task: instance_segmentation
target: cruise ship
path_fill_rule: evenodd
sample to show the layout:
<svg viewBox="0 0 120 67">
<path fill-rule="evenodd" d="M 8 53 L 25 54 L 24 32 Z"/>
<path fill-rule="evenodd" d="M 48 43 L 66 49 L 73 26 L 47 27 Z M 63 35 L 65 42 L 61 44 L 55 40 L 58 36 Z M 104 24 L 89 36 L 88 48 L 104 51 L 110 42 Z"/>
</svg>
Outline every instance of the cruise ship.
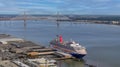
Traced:
<svg viewBox="0 0 120 67">
<path fill-rule="evenodd" d="M 74 41 L 63 41 L 63 37 L 60 35 L 58 36 L 56 37 L 58 38 L 56 38 L 50 42 L 50 46 L 54 49 L 56 49 L 56 50 L 64 52 L 72 55 L 73 57 L 81 59 L 87 54 L 86 48 L 82 46 L 78 43 L 77 43 Z"/>
</svg>

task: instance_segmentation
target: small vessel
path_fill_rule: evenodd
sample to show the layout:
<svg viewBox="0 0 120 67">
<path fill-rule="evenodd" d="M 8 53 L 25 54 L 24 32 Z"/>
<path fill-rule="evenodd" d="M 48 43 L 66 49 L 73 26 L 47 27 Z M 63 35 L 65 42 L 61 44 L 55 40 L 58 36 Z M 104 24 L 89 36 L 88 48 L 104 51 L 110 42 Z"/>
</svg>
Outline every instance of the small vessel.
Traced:
<svg viewBox="0 0 120 67">
<path fill-rule="evenodd" d="M 86 48 L 82 46 L 78 43 L 77 43 L 74 41 L 63 41 L 63 39 L 61 35 L 58 36 L 57 34 L 57 38 L 56 38 L 50 42 L 50 46 L 54 49 L 56 49 L 56 50 L 64 52 L 72 55 L 73 57 L 81 59 L 87 54 Z"/>
</svg>

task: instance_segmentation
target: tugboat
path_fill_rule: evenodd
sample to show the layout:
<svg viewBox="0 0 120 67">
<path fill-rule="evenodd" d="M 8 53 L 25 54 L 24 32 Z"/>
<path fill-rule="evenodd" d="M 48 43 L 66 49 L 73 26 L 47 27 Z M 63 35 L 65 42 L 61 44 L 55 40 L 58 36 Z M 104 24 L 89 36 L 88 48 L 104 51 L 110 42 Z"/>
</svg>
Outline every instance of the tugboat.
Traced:
<svg viewBox="0 0 120 67">
<path fill-rule="evenodd" d="M 50 46 L 54 49 L 58 50 L 59 51 L 63 51 L 61 52 L 67 53 L 71 55 L 76 58 L 82 59 L 87 53 L 86 48 L 82 46 L 78 43 L 77 43 L 74 41 L 63 41 L 63 37 L 61 35 L 57 35 L 57 38 L 56 38 L 50 42 Z"/>
</svg>

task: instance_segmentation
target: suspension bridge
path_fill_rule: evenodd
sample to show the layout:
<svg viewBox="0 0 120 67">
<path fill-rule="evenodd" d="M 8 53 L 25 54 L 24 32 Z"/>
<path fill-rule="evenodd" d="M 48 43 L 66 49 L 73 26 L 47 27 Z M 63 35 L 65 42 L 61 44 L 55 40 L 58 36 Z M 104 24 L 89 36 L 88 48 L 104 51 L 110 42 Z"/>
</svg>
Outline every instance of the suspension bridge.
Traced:
<svg viewBox="0 0 120 67">
<path fill-rule="evenodd" d="M 0 17 L 1 22 L 2 21 L 6 21 L 4 20 L 9 21 L 10 19 L 10 21 L 23 20 L 25 21 L 30 20 L 58 20 L 58 19 L 57 15 L 32 15 L 26 14 L 24 11 L 24 14 L 12 16 L 8 15 L 10 16 L 2 15 Z M 62 20 L 68 20 L 70 19 L 66 16 L 60 16 L 59 19 Z"/>
</svg>

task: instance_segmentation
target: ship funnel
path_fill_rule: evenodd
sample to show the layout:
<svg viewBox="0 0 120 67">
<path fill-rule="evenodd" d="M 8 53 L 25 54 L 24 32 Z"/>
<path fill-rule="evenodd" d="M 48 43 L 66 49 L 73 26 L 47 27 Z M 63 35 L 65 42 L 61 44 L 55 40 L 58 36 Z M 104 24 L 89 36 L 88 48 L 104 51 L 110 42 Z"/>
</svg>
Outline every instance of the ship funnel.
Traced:
<svg viewBox="0 0 120 67">
<path fill-rule="evenodd" d="M 63 38 L 61 34 L 59 37 L 60 44 L 61 43 L 63 43 Z"/>
</svg>

